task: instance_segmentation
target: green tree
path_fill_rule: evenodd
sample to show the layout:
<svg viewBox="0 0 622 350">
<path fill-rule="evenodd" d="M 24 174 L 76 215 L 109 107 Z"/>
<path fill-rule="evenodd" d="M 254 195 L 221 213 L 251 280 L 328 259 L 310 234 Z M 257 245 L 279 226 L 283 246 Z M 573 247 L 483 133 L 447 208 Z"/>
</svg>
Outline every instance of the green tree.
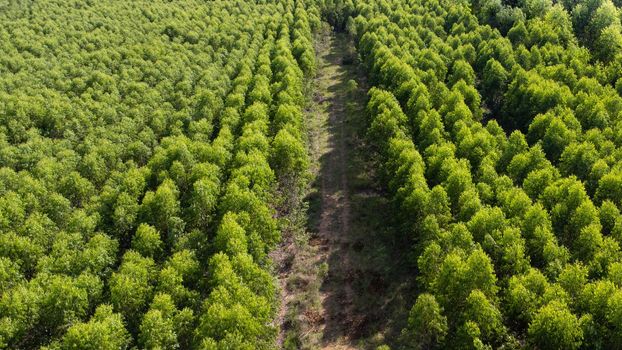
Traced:
<svg viewBox="0 0 622 350">
<path fill-rule="evenodd" d="M 78 323 L 71 326 L 63 337 L 61 343 L 61 349 L 66 350 L 74 349 L 97 350 L 121 350 L 129 348 L 130 342 L 130 337 L 124 326 L 121 315 L 117 313 L 113 313 L 112 307 L 108 305 L 100 305 L 97 309 L 94 315 L 88 323 Z"/>
<path fill-rule="evenodd" d="M 302 174 L 308 165 L 306 151 L 302 142 L 294 137 L 286 128 L 279 130 L 272 143 L 272 163 L 275 170 L 280 177 L 293 176 L 296 174 Z"/>
<path fill-rule="evenodd" d="M 616 171 L 614 171 L 604 175 L 599 181 L 595 196 L 596 200 L 601 201 L 609 200 L 614 203 L 619 207 L 622 207 L 622 176 Z"/>
<path fill-rule="evenodd" d="M 545 15 L 547 11 L 551 9 L 553 3 L 552 0 L 520 0 L 521 6 L 523 10 L 526 14 L 528 18 L 540 17 Z"/>
<path fill-rule="evenodd" d="M 142 256 L 149 257 L 156 259 L 162 251 L 163 245 L 160 235 L 155 228 L 147 224 L 141 224 L 136 231 L 135 235 L 132 239 L 132 248 L 142 255 Z"/>
<path fill-rule="evenodd" d="M 408 325 L 402 332 L 403 337 L 409 340 L 409 344 L 418 349 L 429 349 L 440 348 L 443 344 L 448 331 L 447 319 L 443 314 L 442 309 L 435 299 L 433 295 L 425 293 L 418 296 L 417 301 L 409 312 Z"/>
<path fill-rule="evenodd" d="M 128 320 L 133 320 L 137 323 L 140 317 L 145 310 L 152 293 L 153 287 L 152 283 L 154 276 L 154 271 L 155 265 L 152 259 L 141 256 L 139 253 L 130 250 L 124 254 L 121 265 L 118 272 L 113 273 L 110 279 L 110 299 L 114 308 L 125 315 Z"/>
<path fill-rule="evenodd" d="M 174 321 L 174 316 L 177 311 L 170 296 L 163 294 L 157 294 L 154 298 L 149 311 L 143 316 L 140 328 L 140 332 L 138 338 L 139 342 L 144 349 L 174 349 L 178 347 L 177 336 Z"/>
<path fill-rule="evenodd" d="M 144 197 L 142 202 L 141 209 L 142 214 L 146 221 L 151 224 L 159 231 L 166 234 L 166 241 L 170 243 L 183 227 L 183 223 L 179 228 L 180 220 L 179 218 L 180 212 L 179 191 L 172 180 L 168 179 L 161 184 L 155 192 L 147 192 Z"/>
<path fill-rule="evenodd" d="M 572 314 L 568 308 L 564 303 L 557 301 L 552 301 L 538 310 L 529 326 L 528 331 L 529 340 L 532 345 L 542 349 L 577 349 L 581 346 L 583 339 L 583 332 L 576 316 Z"/>
<path fill-rule="evenodd" d="M 475 73 L 473 69 L 469 63 L 463 60 L 456 60 L 453 65 L 452 70 L 448 79 L 448 85 L 451 86 L 455 85 L 458 81 L 463 80 L 467 84 L 472 86 L 475 82 Z"/>
<path fill-rule="evenodd" d="M 595 56 L 604 62 L 610 62 L 618 55 L 622 52 L 622 25 L 618 24 L 608 26 L 601 31 L 595 43 Z"/>
</svg>

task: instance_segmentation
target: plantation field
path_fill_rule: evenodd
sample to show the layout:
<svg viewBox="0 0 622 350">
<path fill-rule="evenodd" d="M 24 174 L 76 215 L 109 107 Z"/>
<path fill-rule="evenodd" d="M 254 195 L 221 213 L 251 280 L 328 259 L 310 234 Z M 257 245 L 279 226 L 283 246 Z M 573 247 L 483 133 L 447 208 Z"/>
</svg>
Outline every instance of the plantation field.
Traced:
<svg viewBox="0 0 622 350">
<path fill-rule="evenodd" d="M 0 14 L 2 21 L 0 188 L 0 348 L 109 349 L 141 348 L 270 349 L 275 332 L 270 323 L 277 309 L 276 290 L 267 256 L 280 239 L 276 207 L 286 200 L 279 186 L 300 187 L 306 165 L 304 124 L 302 118 L 303 80 L 315 70 L 310 25 L 319 21 L 317 11 L 301 2 L 281 1 L 262 4 L 241 1 L 225 2 L 26 1 L 5 3 Z"/>
<path fill-rule="evenodd" d="M 0 5 L 0 349 L 375 349 L 622 349 L 622 2 L 615 0 L 171 0 L 167 1 L 7 0 Z"/>
</svg>

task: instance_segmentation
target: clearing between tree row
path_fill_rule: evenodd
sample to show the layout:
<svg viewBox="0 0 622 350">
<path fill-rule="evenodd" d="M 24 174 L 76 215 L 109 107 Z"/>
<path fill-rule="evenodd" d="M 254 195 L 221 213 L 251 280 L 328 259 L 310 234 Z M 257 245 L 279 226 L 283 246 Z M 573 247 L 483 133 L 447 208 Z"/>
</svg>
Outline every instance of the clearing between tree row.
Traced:
<svg viewBox="0 0 622 350">
<path fill-rule="evenodd" d="M 404 312 L 411 301 L 403 300 L 405 288 L 413 288 L 405 270 L 400 272 L 401 261 L 406 258 L 398 249 L 399 244 L 391 241 L 389 210 L 389 204 L 376 180 L 373 154 L 365 140 L 367 124 L 365 113 L 366 83 L 351 39 L 345 33 L 336 33 L 325 29 L 316 39 L 318 70 L 311 87 L 314 94 L 306 112 L 311 170 L 314 178 L 307 196 L 308 208 L 302 238 L 286 234 L 283 245 L 274 257 L 279 271 L 279 279 L 282 291 L 282 306 L 278 320 L 281 324 L 278 345 L 286 349 L 344 349 L 375 348 L 378 344 L 391 343 L 387 338 L 403 326 Z"/>
</svg>

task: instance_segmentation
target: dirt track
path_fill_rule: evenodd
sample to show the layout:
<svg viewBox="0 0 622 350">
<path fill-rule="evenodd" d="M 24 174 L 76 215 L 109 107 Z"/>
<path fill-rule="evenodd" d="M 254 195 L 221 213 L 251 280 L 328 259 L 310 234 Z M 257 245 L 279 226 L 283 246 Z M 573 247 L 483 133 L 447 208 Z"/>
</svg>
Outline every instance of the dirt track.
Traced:
<svg viewBox="0 0 622 350">
<path fill-rule="evenodd" d="M 365 118 L 366 86 L 360 67 L 354 63 L 356 55 L 347 34 L 327 32 L 316 40 L 318 70 L 312 86 L 313 98 L 306 111 L 309 152 L 314 179 L 307 197 L 308 208 L 303 242 L 285 234 L 284 244 L 273 255 L 281 288 L 281 306 L 277 320 L 279 328 L 277 347 L 291 349 L 374 349 L 376 345 L 385 343 L 385 337 L 392 326 L 386 317 L 395 310 L 408 310 L 400 298 L 404 273 L 391 277 L 393 266 L 401 266 L 402 257 L 395 254 L 389 232 L 388 202 L 374 180 L 377 167 L 365 142 L 366 123 Z M 397 283 L 389 283 L 392 277 Z"/>
</svg>

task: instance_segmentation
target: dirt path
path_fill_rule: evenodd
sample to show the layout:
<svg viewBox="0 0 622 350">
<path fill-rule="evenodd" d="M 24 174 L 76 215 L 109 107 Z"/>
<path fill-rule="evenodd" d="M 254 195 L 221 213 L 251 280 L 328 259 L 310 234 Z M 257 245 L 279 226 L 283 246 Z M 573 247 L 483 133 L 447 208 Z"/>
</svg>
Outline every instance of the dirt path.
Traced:
<svg viewBox="0 0 622 350">
<path fill-rule="evenodd" d="M 345 34 L 327 32 L 316 39 L 318 71 L 313 84 L 313 100 L 306 111 L 309 149 L 314 179 L 307 197 L 306 223 L 303 234 L 286 236 L 279 255 L 274 259 L 279 270 L 279 279 L 282 289 L 278 348 L 290 349 L 371 349 L 383 342 L 391 326 L 387 316 L 397 307 L 406 310 L 402 300 L 395 297 L 403 294 L 401 280 L 393 274 L 393 265 L 400 266 L 402 257 L 394 252 L 389 236 L 390 219 L 386 217 L 390 206 L 375 182 L 375 165 L 363 137 L 366 129 L 365 113 L 366 84 L 356 60 L 356 54 L 351 42 Z M 389 283 L 394 278 L 398 283 Z"/>
<path fill-rule="evenodd" d="M 328 113 L 324 133 L 324 151 L 321 158 L 322 165 L 320 175 L 321 210 L 319 226 L 316 236 L 310 243 L 326 253 L 321 256 L 323 264 L 328 264 L 329 270 L 320 291 L 321 306 L 319 313 L 323 322 L 316 325 L 322 333 L 322 349 L 356 349 L 348 343 L 355 322 L 353 314 L 354 297 L 351 277 L 353 269 L 350 248 L 351 209 L 348 166 L 350 166 L 349 150 L 352 130 L 347 126 L 349 113 L 346 109 L 346 103 L 357 103 L 349 98 L 361 91 L 348 91 L 347 83 L 353 74 L 343 64 L 343 60 L 353 60 L 343 55 L 348 53 L 347 42 L 344 37 L 330 36 L 329 41 L 329 50 L 321 53 L 321 64 L 317 81 L 319 100 Z M 349 106 L 360 109 L 360 105 Z"/>
</svg>

